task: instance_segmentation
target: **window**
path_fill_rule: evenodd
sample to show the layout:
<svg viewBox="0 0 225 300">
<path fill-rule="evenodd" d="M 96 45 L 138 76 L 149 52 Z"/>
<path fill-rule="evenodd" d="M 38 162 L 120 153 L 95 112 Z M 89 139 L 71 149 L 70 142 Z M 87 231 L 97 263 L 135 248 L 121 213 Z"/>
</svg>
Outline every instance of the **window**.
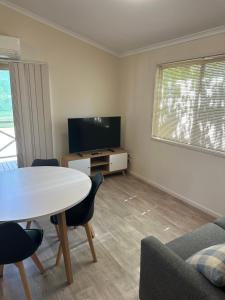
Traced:
<svg viewBox="0 0 225 300">
<path fill-rule="evenodd" d="M 225 154 L 225 57 L 218 57 L 216 58 L 208 58 L 170 64 L 159 66 L 157 73 L 153 115 L 152 137 L 158 139 L 196 147 L 200 149 L 206 149 L 221 152 Z"/>
<path fill-rule="evenodd" d="M 15 138 L 14 123 L 13 117 L 12 100 L 11 91 L 10 78 L 10 74 L 8 68 L 8 64 L 0 64 L 0 172 L 3 170 L 7 170 L 16 167 L 16 163 L 17 155 Z"/>
</svg>

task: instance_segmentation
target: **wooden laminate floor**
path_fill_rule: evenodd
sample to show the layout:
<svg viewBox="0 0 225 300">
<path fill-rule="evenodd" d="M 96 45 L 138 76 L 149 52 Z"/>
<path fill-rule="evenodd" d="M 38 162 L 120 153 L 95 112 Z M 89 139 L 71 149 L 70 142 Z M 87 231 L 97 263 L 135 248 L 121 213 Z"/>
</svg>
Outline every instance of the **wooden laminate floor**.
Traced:
<svg viewBox="0 0 225 300">
<path fill-rule="evenodd" d="M 70 286 L 65 285 L 65 274 L 63 261 L 59 267 L 54 266 L 56 253 L 58 244 L 54 228 L 45 217 L 32 225 L 44 227 L 45 234 L 44 241 L 37 253 L 48 271 L 44 275 L 40 275 L 38 271 L 30 259 L 26 260 L 25 266 L 30 285 L 32 291 L 33 299 L 64 300 L 72 299 L 77 300 L 138 300 L 140 242 L 145 236 L 154 235 L 163 242 L 167 242 L 211 220 L 210 217 L 197 210 L 186 205 L 172 197 L 130 176 L 115 175 L 106 178 L 97 195 L 94 219 L 92 223 L 96 234 L 94 241 L 98 259 L 98 263 L 93 263 L 89 247 L 86 241 L 85 228 L 79 228 L 75 230 L 69 230 L 69 236 L 74 277 L 74 283 Z M 19 277 L 16 267 L 10 265 L 5 267 L 4 280 L 0 279 L 0 299 L 22 300 L 24 296 Z"/>
</svg>

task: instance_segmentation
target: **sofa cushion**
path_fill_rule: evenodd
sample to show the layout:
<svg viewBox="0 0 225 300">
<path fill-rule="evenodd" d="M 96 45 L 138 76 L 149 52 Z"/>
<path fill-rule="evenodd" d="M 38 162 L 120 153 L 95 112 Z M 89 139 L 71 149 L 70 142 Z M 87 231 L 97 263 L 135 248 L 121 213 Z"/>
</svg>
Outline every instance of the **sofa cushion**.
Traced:
<svg viewBox="0 0 225 300">
<path fill-rule="evenodd" d="M 204 276 L 217 287 L 221 287 L 225 286 L 225 244 L 218 244 L 220 245 L 215 245 L 204 249 L 196 253 L 185 261 L 187 262 L 196 268 L 198 272 L 199 272 Z"/>
<path fill-rule="evenodd" d="M 167 247 L 154 237 L 151 236 L 142 240 L 141 249 L 141 257 L 140 296 L 140 300 L 209 300 L 225 300 L 225 295 L 223 289 L 218 288 L 213 285 L 193 267 L 187 263 Z"/>
<path fill-rule="evenodd" d="M 216 219 L 214 222 L 215 224 L 219 226 L 225 230 L 225 215 L 224 217 Z"/>
<path fill-rule="evenodd" d="M 203 249 L 214 245 L 219 244 L 225 243 L 225 230 L 215 224 L 211 223 L 209 223 L 195 230 L 194 231 L 174 240 L 168 243 L 167 242 L 167 246 L 183 259 L 185 260 L 197 252 Z"/>
</svg>

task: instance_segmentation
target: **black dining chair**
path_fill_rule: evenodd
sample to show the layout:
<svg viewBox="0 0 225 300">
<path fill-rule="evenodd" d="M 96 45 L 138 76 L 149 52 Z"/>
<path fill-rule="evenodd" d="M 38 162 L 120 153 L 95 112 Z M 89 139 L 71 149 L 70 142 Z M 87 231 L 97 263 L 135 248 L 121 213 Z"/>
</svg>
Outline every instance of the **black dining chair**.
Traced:
<svg viewBox="0 0 225 300">
<path fill-rule="evenodd" d="M 27 300 L 31 300 L 32 298 L 31 293 L 25 271 L 24 267 L 23 260 L 30 256 L 41 273 L 45 272 L 43 266 L 39 259 L 35 253 L 41 244 L 43 237 L 43 231 L 39 229 L 23 229 L 19 224 L 12 222 L 0 223 L 0 276 L 3 277 L 4 265 L 11 264 L 15 264 L 18 268 Z"/>
<path fill-rule="evenodd" d="M 59 161 L 57 159 L 53 158 L 54 159 L 34 159 L 31 166 L 33 167 L 44 166 L 59 166 Z"/>
<path fill-rule="evenodd" d="M 101 173 L 97 173 L 92 179 L 92 185 L 91 190 L 87 197 L 80 203 L 71 208 L 65 212 L 66 218 L 66 223 L 68 227 L 73 227 L 84 226 L 87 236 L 93 259 L 96 263 L 97 259 L 93 243 L 94 233 L 92 226 L 89 222 L 92 218 L 94 213 L 94 207 L 95 197 L 98 190 L 103 181 L 103 176 Z M 57 216 L 55 215 L 50 217 L 51 223 L 55 225 L 58 236 L 59 238 L 58 221 Z M 62 248 L 60 243 L 56 261 L 56 265 L 59 264 L 62 253 Z"/>
<path fill-rule="evenodd" d="M 33 167 L 48 166 L 52 166 L 56 167 L 60 166 L 59 161 L 57 159 L 53 158 L 54 159 L 34 159 L 31 166 Z M 28 221 L 26 225 L 26 229 L 30 229 L 32 222 L 33 221 Z"/>
</svg>

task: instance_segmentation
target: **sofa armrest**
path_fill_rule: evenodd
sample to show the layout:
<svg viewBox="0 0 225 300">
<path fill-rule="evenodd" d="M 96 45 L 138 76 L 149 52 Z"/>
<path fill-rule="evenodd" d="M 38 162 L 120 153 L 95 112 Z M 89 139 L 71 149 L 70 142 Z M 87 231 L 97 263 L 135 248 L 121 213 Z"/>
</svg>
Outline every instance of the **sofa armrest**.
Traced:
<svg viewBox="0 0 225 300">
<path fill-rule="evenodd" d="M 150 300 L 148 299 L 160 300 L 164 299 L 171 300 L 179 299 L 186 300 L 195 300 L 224 299 L 224 292 L 221 290 L 215 287 L 191 266 L 183 260 L 171 250 L 154 237 L 149 237 L 142 240 L 141 247 L 141 258 L 140 281 L 139 295 L 141 300 Z"/>
</svg>

